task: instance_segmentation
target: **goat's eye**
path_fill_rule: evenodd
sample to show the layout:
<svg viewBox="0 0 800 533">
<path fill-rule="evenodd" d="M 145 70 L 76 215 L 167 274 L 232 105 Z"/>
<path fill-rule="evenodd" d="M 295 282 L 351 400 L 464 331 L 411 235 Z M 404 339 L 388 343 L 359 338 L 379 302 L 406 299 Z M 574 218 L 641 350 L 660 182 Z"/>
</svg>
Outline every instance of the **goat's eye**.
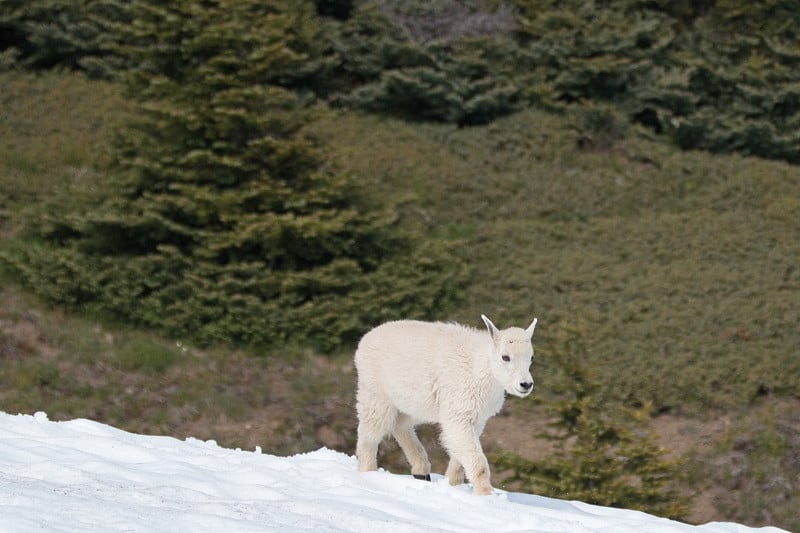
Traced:
<svg viewBox="0 0 800 533">
<path fill-rule="evenodd" d="M 502 356 L 502 360 L 505 362 L 510 362 L 511 358 L 509 355 L 505 354 Z"/>
</svg>

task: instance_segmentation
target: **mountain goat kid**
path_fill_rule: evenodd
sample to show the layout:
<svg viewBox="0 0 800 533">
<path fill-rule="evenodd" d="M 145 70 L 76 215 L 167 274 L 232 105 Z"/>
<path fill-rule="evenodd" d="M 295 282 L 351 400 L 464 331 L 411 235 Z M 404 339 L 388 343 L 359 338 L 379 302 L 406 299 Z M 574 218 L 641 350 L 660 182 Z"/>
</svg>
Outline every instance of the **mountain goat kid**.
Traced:
<svg viewBox="0 0 800 533">
<path fill-rule="evenodd" d="M 533 355 L 532 339 L 537 318 L 525 329 L 516 327 L 500 330 L 485 316 L 481 315 L 488 332 L 452 323 L 433 323 L 408 320 L 389 322 L 374 328 L 361 339 L 354 357 L 358 375 L 357 408 L 359 422 L 356 452 L 360 471 L 377 470 L 377 449 L 383 437 L 391 433 L 402 449 L 416 478 L 430 480 L 431 467 L 426 451 L 416 435 L 415 426 L 424 423 L 438 423 L 441 428 L 441 440 L 450 457 L 446 477 L 451 485 L 463 484 L 465 475 L 472 482 L 474 493 L 484 495 L 492 493 L 489 466 L 479 439 L 487 420 L 501 409 L 506 392 L 523 398 L 533 390 L 533 379 L 529 369 Z"/>
</svg>

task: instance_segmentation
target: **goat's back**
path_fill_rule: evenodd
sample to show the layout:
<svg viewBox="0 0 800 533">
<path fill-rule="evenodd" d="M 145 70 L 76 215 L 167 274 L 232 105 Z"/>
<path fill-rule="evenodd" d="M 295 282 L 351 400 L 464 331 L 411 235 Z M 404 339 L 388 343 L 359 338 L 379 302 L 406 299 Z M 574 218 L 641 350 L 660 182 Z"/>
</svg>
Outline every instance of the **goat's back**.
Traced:
<svg viewBox="0 0 800 533">
<path fill-rule="evenodd" d="M 368 389 L 369 394 L 389 402 L 399 410 L 420 421 L 433 422 L 437 421 L 442 396 L 458 394 L 473 378 L 473 369 L 476 353 L 491 351 L 491 340 L 487 333 L 457 324 L 405 320 L 386 323 L 375 328 L 366 334 L 359 343 L 354 359 L 358 374 L 359 390 Z"/>
</svg>

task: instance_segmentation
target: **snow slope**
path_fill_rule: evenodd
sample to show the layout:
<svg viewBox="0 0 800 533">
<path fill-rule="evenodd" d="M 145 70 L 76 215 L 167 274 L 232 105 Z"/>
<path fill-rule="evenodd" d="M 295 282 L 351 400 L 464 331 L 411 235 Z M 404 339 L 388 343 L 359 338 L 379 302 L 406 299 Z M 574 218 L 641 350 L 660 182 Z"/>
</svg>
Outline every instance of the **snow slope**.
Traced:
<svg viewBox="0 0 800 533">
<path fill-rule="evenodd" d="M 432 484 L 385 472 L 357 473 L 355 458 L 326 449 L 291 457 L 277 457 L 261 453 L 220 448 L 213 441 L 137 435 L 85 419 L 52 423 L 44 413 L 13 416 L 0 412 L 0 532 L 118 531 L 123 532 L 371 532 L 562 532 L 669 533 L 675 532 L 742 533 L 753 529 L 730 523 L 713 523 L 695 527 L 633 511 L 613 509 L 522 494 L 501 492 L 489 497 L 472 496 L 468 487 L 451 487 L 438 475 Z M 765 528 L 760 531 L 779 532 L 777 528 Z"/>
</svg>

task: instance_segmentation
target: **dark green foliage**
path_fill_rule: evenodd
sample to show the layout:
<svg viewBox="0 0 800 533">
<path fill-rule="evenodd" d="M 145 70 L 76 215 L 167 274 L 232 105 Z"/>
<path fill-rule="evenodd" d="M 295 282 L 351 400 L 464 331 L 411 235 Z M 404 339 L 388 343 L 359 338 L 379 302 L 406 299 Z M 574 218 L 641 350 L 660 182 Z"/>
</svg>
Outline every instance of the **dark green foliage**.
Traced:
<svg viewBox="0 0 800 533">
<path fill-rule="evenodd" d="M 733 152 L 796 162 L 800 161 L 798 90 L 800 56 L 799 13 L 792 1 L 695 3 L 616 2 L 608 4 L 581 0 L 547 3 L 516 0 L 521 15 L 517 41 L 535 59 L 526 75 L 535 83 L 551 86 L 554 99 L 562 104 L 585 100 L 611 102 L 630 118 L 660 133 L 668 131 L 681 148 Z"/>
<path fill-rule="evenodd" d="M 800 94 L 799 90 L 800 40 L 800 14 L 795 3 L 787 1 L 750 3 L 722 3 L 697 22 L 695 35 L 687 35 L 681 46 L 693 49 L 698 59 L 686 65 L 689 78 L 683 88 L 692 102 L 691 113 L 676 114 L 678 127 L 675 133 L 677 141 L 683 147 L 702 148 L 720 152 L 732 151 L 769 158 L 782 159 L 795 163 L 800 162 Z M 696 35 L 704 36 L 698 41 Z"/>
<path fill-rule="evenodd" d="M 333 17 L 340 20 L 346 20 L 350 15 L 354 7 L 355 0 L 315 0 L 316 10 L 319 15 Z"/>
<path fill-rule="evenodd" d="M 799 34 L 800 14 L 792 1 L 777 1 L 754 3 L 725 2 L 702 6 L 690 12 L 625 2 L 615 3 L 613 7 L 600 7 L 591 2 L 576 2 L 573 8 L 584 17 L 570 17 L 562 12 L 555 16 L 556 24 L 540 9 L 523 33 L 534 48 L 542 45 L 560 74 L 552 74 L 558 98 L 569 101 L 579 98 L 611 100 L 632 118 L 660 132 L 669 131 L 680 147 L 740 153 L 796 162 L 800 161 L 798 126 L 800 122 L 797 85 L 800 81 L 797 66 L 800 62 Z M 693 20 L 690 26 L 676 25 L 666 14 L 678 15 L 683 21 Z"/>
<path fill-rule="evenodd" d="M 528 106 L 564 110 L 577 103 L 612 104 L 630 122 L 642 124 L 685 148 L 737 153 L 800 162 L 800 47 L 800 13 L 793 0 L 757 2 L 677 2 L 626 0 L 620 2 L 504 0 L 369 1 L 317 0 L 286 6 L 285 16 L 305 19 L 290 48 L 306 58 L 280 74 L 280 86 L 339 105 L 410 119 L 469 125 L 483 124 Z M 19 58 L 23 65 L 39 69 L 60 66 L 80 69 L 95 77 L 110 78 L 128 67 L 130 36 L 147 39 L 146 30 L 131 23 L 131 3 L 114 0 L 8 0 L 0 5 L 0 69 Z M 165 54 L 158 63 L 173 61 Z"/>
<path fill-rule="evenodd" d="M 316 67 L 307 53 L 314 45 L 310 2 L 304 14 L 284 3 L 225 1 L 203 4 L 190 0 L 164 6 L 159 2 L 132 2 L 134 23 L 122 38 L 127 59 L 138 67 L 125 74 L 127 92 L 140 102 L 140 117 L 120 136 L 112 193 L 82 211 L 54 214 L 40 227 L 39 236 L 46 244 L 22 246 L 12 260 L 25 281 L 50 300 L 73 306 L 88 306 L 201 343 L 232 342 L 261 346 L 294 341 L 329 349 L 355 338 L 371 324 L 401 316 L 426 316 L 446 306 L 457 294 L 464 270 L 434 243 L 419 248 L 411 236 L 400 236 L 391 206 L 381 208 L 368 193 L 371 182 L 333 169 L 319 143 L 301 130 L 308 117 L 301 98 L 287 88 Z"/>
<path fill-rule="evenodd" d="M 558 377 L 549 384 L 558 397 L 551 407 L 555 416 L 554 431 L 549 437 L 561 443 L 553 455 L 541 461 L 531 461 L 510 453 L 501 453 L 494 461 L 496 469 L 509 469 L 514 472 L 508 481 L 520 482 L 523 491 L 565 499 L 571 499 L 607 506 L 636 509 L 671 518 L 680 518 L 686 515 L 687 506 L 673 486 L 678 476 L 677 466 L 664 458 L 664 450 L 658 446 L 653 436 L 636 429 L 634 413 L 610 413 L 611 408 L 600 400 L 598 379 L 590 367 L 598 361 L 591 361 L 579 328 L 564 326 L 560 332 L 563 336 L 556 347 L 551 344 L 547 362 L 558 369 Z"/>
<path fill-rule="evenodd" d="M 798 12 L 787 0 L 753 4 L 723 3 L 684 4 L 630 1 L 609 3 L 580 0 L 565 2 L 537 2 L 515 0 L 516 13 L 504 2 L 489 4 L 445 0 L 430 3 L 382 2 L 378 9 L 366 5 L 339 29 L 332 48 L 342 62 L 325 74 L 335 100 L 348 106 L 410 118 L 468 125 L 485 123 L 523 107 L 535 105 L 562 109 L 583 102 L 614 105 L 627 121 L 640 123 L 659 133 L 668 133 L 680 147 L 740 153 L 797 162 L 800 158 L 798 135 L 800 120 L 797 65 L 800 61 Z"/>
<path fill-rule="evenodd" d="M 36 69 L 42 69 L 57 66 L 79 69 L 96 78 L 111 78 L 115 69 L 121 67 L 121 58 L 115 55 L 112 48 L 116 38 L 112 25 L 129 22 L 128 2 L 113 0 L 4 0 L 0 5 L 0 50 L 15 49 L 20 53 L 20 60 L 26 65 Z"/>
<path fill-rule="evenodd" d="M 541 2 L 518 1 L 522 17 L 516 36 L 520 45 L 528 49 L 533 59 L 530 69 L 546 83 L 552 84 L 557 99 L 565 103 L 588 99 L 610 101 L 621 104 L 633 98 L 637 88 L 651 84 L 666 61 L 666 51 L 674 37 L 669 18 L 657 12 L 644 8 L 626 9 L 627 2 L 619 2 L 609 6 L 598 6 L 595 2 L 579 1 L 557 2 L 543 6 Z"/>
<path fill-rule="evenodd" d="M 338 101 L 348 106 L 381 112 L 385 112 L 409 118 L 440 121 L 464 125 L 483 124 L 515 110 L 520 88 L 491 75 L 491 62 L 487 58 L 492 52 L 489 42 L 473 47 L 475 55 L 463 54 L 453 54 L 452 48 L 432 45 L 418 52 L 420 62 L 416 65 L 383 71 L 379 81 L 366 85 L 345 96 L 340 97 Z M 470 47 L 464 46 L 463 51 Z"/>
<path fill-rule="evenodd" d="M 515 48 L 510 41 L 501 37 L 510 29 L 495 21 L 489 7 L 452 1 L 437 2 L 387 3 L 379 10 L 370 7 L 362 8 L 341 29 L 333 47 L 342 59 L 342 66 L 335 74 L 348 80 L 343 87 L 356 89 L 343 91 L 335 96 L 335 102 L 351 107 L 416 119 L 439 121 L 464 125 L 485 123 L 516 110 L 522 88 L 511 81 L 508 71 Z M 504 12 L 503 20 L 512 21 L 510 12 Z"/>
</svg>

